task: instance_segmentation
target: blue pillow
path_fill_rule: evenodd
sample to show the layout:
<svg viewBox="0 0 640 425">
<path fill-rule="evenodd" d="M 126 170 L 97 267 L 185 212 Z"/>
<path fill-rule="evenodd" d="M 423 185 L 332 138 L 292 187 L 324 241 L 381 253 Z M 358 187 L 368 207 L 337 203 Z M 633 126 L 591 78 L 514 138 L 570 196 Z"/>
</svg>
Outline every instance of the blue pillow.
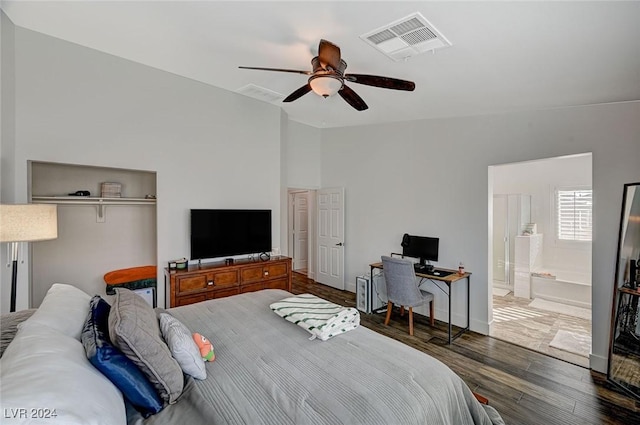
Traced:
<svg viewBox="0 0 640 425">
<path fill-rule="evenodd" d="M 146 417 L 159 412 L 163 408 L 163 404 L 155 389 L 140 369 L 109 341 L 108 318 L 111 306 L 103 299 L 97 295 L 90 300 L 90 310 L 82 332 L 81 338 L 87 357 L 91 363 L 117 387 L 131 404 Z"/>
</svg>

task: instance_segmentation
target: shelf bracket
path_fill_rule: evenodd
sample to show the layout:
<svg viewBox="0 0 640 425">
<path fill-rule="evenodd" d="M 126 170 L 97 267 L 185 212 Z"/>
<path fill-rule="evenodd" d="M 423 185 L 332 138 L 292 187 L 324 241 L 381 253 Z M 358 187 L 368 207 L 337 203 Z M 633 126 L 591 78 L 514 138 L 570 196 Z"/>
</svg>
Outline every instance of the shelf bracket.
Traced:
<svg viewBox="0 0 640 425">
<path fill-rule="evenodd" d="M 96 206 L 97 210 L 96 221 L 98 223 L 105 223 L 106 221 L 105 211 L 106 207 L 102 202 L 99 202 Z"/>
</svg>

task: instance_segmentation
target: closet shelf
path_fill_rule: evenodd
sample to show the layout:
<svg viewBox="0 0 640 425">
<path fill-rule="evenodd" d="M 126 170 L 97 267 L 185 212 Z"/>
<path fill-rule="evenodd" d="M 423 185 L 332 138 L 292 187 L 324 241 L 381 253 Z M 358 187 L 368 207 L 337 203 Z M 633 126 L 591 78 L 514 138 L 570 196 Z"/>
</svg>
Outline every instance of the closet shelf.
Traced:
<svg viewBox="0 0 640 425">
<path fill-rule="evenodd" d="M 157 199 L 137 198 L 114 198 L 92 197 L 68 196 L 33 196 L 31 201 L 41 203 L 66 204 L 91 205 L 140 205 L 155 204 Z"/>
<path fill-rule="evenodd" d="M 100 223 L 105 223 L 105 207 L 109 205 L 156 205 L 156 199 L 140 198 L 115 198 L 93 197 L 67 196 L 32 196 L 32 203 L 41 203 L 65 205 L 93 205 L 97 206 L 97 210 L 96 221 Z"/>
</svg>

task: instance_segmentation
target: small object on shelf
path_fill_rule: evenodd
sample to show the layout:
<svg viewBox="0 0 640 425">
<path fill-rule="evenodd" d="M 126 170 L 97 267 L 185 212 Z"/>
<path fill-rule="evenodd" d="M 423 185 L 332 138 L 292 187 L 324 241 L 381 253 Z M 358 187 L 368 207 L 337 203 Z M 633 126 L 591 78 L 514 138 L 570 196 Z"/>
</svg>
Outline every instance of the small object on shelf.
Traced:
<svg viewBox="0 0 640 425">
<path fill-rule="evenodd" d="M 464 275 L 465 271 L 464 270 L 464 266 L 462 262 L 459 263 L 458 274 L 460 275 Z"/>
<path fill-rule="evenodd" d="M 101 197 L 106 198 L 118 198 L 122 196 L 121 189 L 122 185 L 120 183 L 112 182 L 102 182 L 101 185 Z"/>
<path fill-rule="evenodd" d="M 79 190 L 73 193 L 70 193 L 67 195 L 72 196 L 90 196 L 90 192 L 86 190 Z"/>
<path fill-rule="evenodd" d="M 172 260 L 168 262 L 168 269 L 171 270 L 182 269 L 180 270 L 186 269 L 188 264 L 188 260 L 185 258 L 180 258 L 182 259 Z"/>
<path fill-rule="evenodd" d="M 528 236 L 533 235 L 537 233 L 537 224 L 535 223 L 527 223 L 522 235 L 524 236 Z"/>
<path fill-rule="evenodd" d="M 145 199 L 156 199 L 156 196 L 154 195 L 147 194 L 146 196 L 145 194 Z"/>
</svg>

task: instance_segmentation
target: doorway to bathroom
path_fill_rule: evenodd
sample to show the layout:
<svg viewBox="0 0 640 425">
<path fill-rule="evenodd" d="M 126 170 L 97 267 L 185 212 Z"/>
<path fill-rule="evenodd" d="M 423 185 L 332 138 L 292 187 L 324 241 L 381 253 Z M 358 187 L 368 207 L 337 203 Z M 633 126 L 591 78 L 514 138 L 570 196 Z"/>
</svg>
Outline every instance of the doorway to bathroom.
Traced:
<svg viewBox="0 0 640 425">
<path fill-rule="evenodd" d="M 588 368 L 591 349 L 591 287 L 592 155 L 587 153 L 532 161 L 492 166 L 490 172 L 490 223 L 492 248 L 490 252 L 490 279 L 492 292 L 493 312 L 490 335 Z"/>
<path fill-rule="evenodd" d="M 293 271 L 300 273 L 312 279 L 315 278 L 315 265 L 314 256 L 316 252 L 314 246 L 316 242 L 314 228 L 315 224 L 316 190 L 308 189 L 288 189 L 288 204 L 287 225 L 288 255 L 293 259 L 292 263 Z"/>
</svg>

